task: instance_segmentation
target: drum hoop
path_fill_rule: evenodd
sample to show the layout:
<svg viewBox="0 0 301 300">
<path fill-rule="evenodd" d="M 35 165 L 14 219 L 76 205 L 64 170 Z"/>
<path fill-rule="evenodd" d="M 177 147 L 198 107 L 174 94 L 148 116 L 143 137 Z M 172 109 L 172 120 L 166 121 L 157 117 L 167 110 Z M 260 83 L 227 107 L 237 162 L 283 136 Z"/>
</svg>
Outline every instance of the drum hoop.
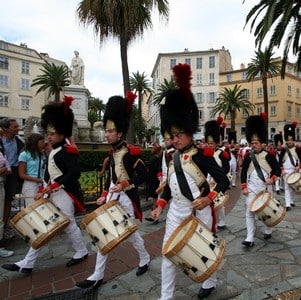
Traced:
<svg viewBox="0 0 301 300">
<path fill-rule="evenodd" d="M 266 206 L 267 208 L 267 205 L 270 200 L 272 195 L 268 192 L 267 193 L 264 189 L 264 191 L 262 191 L 255 196 L 255 197 L 251 202 L 249 206 L 249 210 L 252 212 L 257 212 L 263 210 Z M 255 201 L 263 194 L 265 194 L 266 193 L 270 194 L 269 195 L 268 199 L 263 203 L 263 205 L 256 210 L 252 210 L 252 207 Z"/>
<path fill-rule="evenodd" d="M 112 201 L 107 202 L 94 210 L 94 211 L 87 215 L 81 222 L 80 227 L 83 229 L 85 229 L 88 224 L 97 217 L 101 215 L 106 212 L 107 209 L 113 206 L 118 204 L 118 201 L 114 200 L 110 200 Z"/>
<path fill-rule="evenodd" d="M 292 172 L 294 173 L 289 174 L 287 178 L 287 183 L 290 184 L 294 184 L 300 180 L 301 174 L 301 173 L 297 172 Z M 288 179 L 292 176 L 290 175 L 294 175 L 297 174 L 299 178 L 298 178 L 293 182 L 288 183 Z"/>
<path fill-rule="evenodd" d="M 270 224 L 263 223 L 268 227 L 273 227 L 280 223 L 284 218 L 286 214 L 286 210 L 282 205 L 283 209 L 282 214 L 274 223 Z"/>
<path fill-rule="evenodd" d="M 193 216 L 190 216 L 185 219 L 179 225 L 168 239 L 164 246 L 162 250 L 162 254 L 167 257 L 172 257 L 176 254 L 186 245 L 187 241 L 191 238 L 192 234 L 195 230 L 199 222 L 197 218 Z M 170 245 L 175 238 L 185 225 L 187 225 L 191 221 L 191 225 L 189 229 L 182 239 L 171 249 L 168 249 Z"/>
</svg>

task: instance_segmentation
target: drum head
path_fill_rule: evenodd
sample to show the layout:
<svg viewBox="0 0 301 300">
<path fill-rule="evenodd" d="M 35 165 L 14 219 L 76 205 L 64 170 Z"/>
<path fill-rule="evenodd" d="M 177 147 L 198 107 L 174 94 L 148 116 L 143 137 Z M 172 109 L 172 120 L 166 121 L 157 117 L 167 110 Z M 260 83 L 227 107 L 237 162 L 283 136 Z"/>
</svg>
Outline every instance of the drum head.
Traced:
<svg viewBox="0 0 301 300">
<path fill-rule="evenodd" d="M 271 196 L 272 195 L 268 192 L 262 191 L 264 192 L 260 192 L 252 201 L 250 205 L 250 211 L 252 212 L 256 212 L 263 209 L 270 200 Z"/>
<path fill-rule="evenodd" d="M 288 184 L 293 184 L 299 181 L 301 176 L 301 173 L 293 172 L 295 173 L 292 173 L 288 176 L 287 181 Z"/>
</svg>

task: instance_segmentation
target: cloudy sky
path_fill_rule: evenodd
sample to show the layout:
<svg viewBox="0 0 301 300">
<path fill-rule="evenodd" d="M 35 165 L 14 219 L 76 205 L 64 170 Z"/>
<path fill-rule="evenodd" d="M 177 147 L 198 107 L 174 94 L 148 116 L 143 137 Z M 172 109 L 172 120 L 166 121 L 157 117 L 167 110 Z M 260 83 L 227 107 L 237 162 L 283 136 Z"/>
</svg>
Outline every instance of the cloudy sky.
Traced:
<svg viewBox="0 0 301 300">
<path fill-rule="evenodd" d="M 76 9 L 80 0 L 10 0 L 0 7 L 0 39 L 15 44 L 26 43 L 29 48 L 48 53 L 52 57 L 64 61 L 69 65 L 73 56 L 73 51 L 78 50 L 85 63 L 85 85 L 90 91 L 94 97 L 100 97 L 105 103 L 110 96 L 123 93 L 121 66 L 118 41 L 110 40 L 100 45 L 91 28 L 84 28 L 78 21 L 76 17 Z M 223 46 L 231 52 L 233 69 L 238 69 L 241 63 L 249 63 L 254 54 L 254 39 L 248 27 L 244 30 L 245 19 L 247 14 L 254 5 L 258 3 L 258 0 L 236 0 L 169 0 L 170 6 L 170 15 L 168 23 L 159 20 L 156 14 L 153 19 L 153 28 L 145 33 L 143 37 L 136 40 L 130 45 L 128 55 L 130 74 L 134 72 L 144 72 L 150 77 L 154 64 L 159 53 L 174 52 L 179 52 L 187 48 L 191 51 L 206 50 L 210 48 L 219 49 Z"/>
</svg>

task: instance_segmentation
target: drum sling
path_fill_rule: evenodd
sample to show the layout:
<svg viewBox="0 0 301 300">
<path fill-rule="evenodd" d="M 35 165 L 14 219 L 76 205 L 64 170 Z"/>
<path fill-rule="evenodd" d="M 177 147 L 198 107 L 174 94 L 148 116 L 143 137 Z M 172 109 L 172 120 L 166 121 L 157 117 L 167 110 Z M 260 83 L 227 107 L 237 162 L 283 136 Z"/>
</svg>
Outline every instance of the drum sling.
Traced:
<svg viewBox="0 0 301 300">
<path fill-rule="evenodd" d="M 265 181 L 265 179 L 262 171 L 260 166 L 259 165 L 257 160 L 255 156 L 253 151 L 250 151 L 250 156 L 253 163 L 258 176 L 264 183 Z"/>
<path fill-rule="evenodd" d="M 174 166 L 176 174 L 180 189 L 182 194 L 191 201 L 194 201 L 194 197 L 193 196 L 190 188 L 187 182 L 185 175 L 184 175 L 180 160 L 180 154 L 178 150 L 176 151 L 175 151 L 173 159 L 174 161 Z"/>
<path fill-rule="evenodd" d="M 286 150 L 292 165 L 295 167 L 298 165 L 298 160 L 295 164 L 291 153 L 291 152 L 288 148 Z"/>
</svg>

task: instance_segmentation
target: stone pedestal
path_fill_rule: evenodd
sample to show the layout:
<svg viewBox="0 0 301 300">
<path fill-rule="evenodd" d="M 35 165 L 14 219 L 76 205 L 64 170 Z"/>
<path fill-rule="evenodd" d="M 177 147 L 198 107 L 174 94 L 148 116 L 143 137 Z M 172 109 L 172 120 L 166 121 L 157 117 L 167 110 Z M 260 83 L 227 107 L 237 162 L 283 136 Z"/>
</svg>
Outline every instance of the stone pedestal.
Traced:
<svg viewBox="0 0 301 300">
<path fill-rule="evenodd" d="M 65 87 L 64 88 L 64 94 L 70 96 L 74 98 L 71 108 L 73 111 L 75 119 L 77 124 L 78 130 L 78 137 L 79 141 L 83 142 L 87 142 L 91 141 L 90 138 L 90 131 L 91 125 L 88 119 L 88 99 L 90 95 L 89 90 L 82 85 L 70 85 Z"/>
</svg>

